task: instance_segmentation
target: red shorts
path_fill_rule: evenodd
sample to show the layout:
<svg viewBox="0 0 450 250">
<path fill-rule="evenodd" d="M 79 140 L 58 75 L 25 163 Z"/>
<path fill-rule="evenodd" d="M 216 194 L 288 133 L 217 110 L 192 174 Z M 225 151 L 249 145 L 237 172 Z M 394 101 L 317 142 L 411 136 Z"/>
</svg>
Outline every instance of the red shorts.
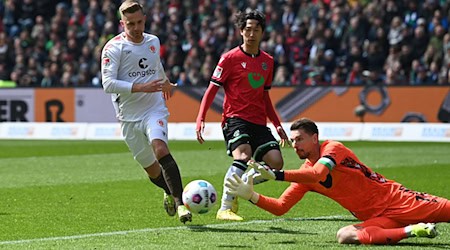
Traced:
<svg viewBox="0 0 450 250">
<path fill-rule="evenodd" d="M 395 193 L 391 203 L 383 213 L 376 217 L 367 220 L 362 223 L 355 225 L 365 227 L 372 226 L 376 226 L 384 228 L 396 228 L 418 223 L 422 222 L 427 223 L 450 222 L 450 201 L 444 198 L 414 191 L 403 188 L 401 190 Z"/>
</svg>

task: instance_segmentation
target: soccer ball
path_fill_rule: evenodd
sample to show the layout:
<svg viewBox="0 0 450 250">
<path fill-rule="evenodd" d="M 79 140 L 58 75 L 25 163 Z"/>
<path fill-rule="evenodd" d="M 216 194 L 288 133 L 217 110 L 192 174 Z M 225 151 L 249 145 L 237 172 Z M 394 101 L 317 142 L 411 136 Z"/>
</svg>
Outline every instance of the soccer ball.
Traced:
<svg viewBox="0 0 450 250">
<path fill-rule="evenodd" d="M 217 198 L 217 193 L 215 189 L 212 184 L 207 181 L 203 180 L 194 180 L 187 184 L 184 189 L 182 197 L 184 205 L 193 213 L 202 214 L 207 213 L 213 207 L 216 202 Z"/>
</svg>

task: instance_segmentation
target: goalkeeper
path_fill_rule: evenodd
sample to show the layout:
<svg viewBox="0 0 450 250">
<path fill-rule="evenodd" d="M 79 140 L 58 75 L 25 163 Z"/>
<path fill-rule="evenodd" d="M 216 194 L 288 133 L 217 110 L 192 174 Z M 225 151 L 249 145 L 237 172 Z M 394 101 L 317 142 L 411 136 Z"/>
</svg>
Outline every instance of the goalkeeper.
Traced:
<svg viewBox="0 0 450 250">
<path fill-rule="evenodd" d="M 434 238 L 437 234 L 435 223 L 442 222 L 450 222 L 450 200 L 425 193 L 411 190 L 394 181 L 385 178 L 364 165 L 351 150 L 339 142 L 330 140 L 319 142 L 317 125 L 313 121 L 304 118 L 294 122 L 290 127 L 292 146 L 300 159 L 307 159 L 298 170 L 273 170 L 266 166 L 256 162 L 248 162 L 249 166 L 259 171 L 245 182 L 236 175 L 227 179 L 226 184 L 230 193 L 251 201 L 259 207 L 279 216 L 290 210 L 309 190 L 329 197 L 351 212 L 361 223 L 344 227 L 337 231 L 337 239 L 339 243 L 348 244 L 394 244 L 408 237 L 423 237 Z M 264 196 L 253 191 L 253 181 L 260 178 L 291 182 L 291 184 L 278 199 Z"/>
</svg>

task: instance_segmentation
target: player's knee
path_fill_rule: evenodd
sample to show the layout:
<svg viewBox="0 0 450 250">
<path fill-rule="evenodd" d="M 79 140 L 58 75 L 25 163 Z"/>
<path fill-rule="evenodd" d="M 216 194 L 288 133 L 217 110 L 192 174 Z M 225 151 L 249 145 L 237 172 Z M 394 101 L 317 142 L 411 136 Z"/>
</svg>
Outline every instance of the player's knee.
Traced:
<svg viewBox="0 0 450 250">
<path fill-rule="evenodd" d="M 160 165 L 157 160 L 149 166 L 143 169 L 147 172 L 147 175 L 152 178 L 156 178 L 161 174 L 161 170 Z"/>
<path fill-rule="evenodd" d="M 157 159 L 159 159 L 169 154 L 170 152 L 168 148 L 166 143 L 160 140 L 156 140 L 152 141 L 153 150 Z"/>
<path fill-rule="evenodd" d="M 264 159 L 264 162 L 273 169 L 280 170 L 283 168 L 283 164 L 284 164 L 282 157 L 272 157 L 268 159 Z"/>
<path fill-rule="evenodd" d="M 336 238 L 339 244 L 353 244 L 358 243 L 355 231 L 351 229 L 351 228 L 347 226 L 347 227 L 340 228 L 336 234 Z"/>
<path fill-rule="evenodd" d="M 282 158 L 281 157 L 276 159 L 275 159 L 272 164 L 273 165 L 270 165 L 273 169 L 280 170 L 283 168 L 284 162 Z"/>
</svg>

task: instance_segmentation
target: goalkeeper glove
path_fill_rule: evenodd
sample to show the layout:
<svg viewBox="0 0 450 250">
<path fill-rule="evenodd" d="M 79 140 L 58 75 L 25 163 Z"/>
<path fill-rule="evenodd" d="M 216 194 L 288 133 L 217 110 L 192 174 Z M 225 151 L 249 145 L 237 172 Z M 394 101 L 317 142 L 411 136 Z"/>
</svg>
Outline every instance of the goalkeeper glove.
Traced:
<svg viewBox="0 0 450 250">
<path fill-rule="evenodd" d="M 267 180 L 275 180 L 276 178 L 276 176 L 274 172 L 263 162 L 261 163 L 250 160 L 247 164 L 250 168 L 253 168 L 257 173 L 252 177 L 256 180 L 264 179 Z"/>
<path fill-rule="evenodd" d="M 230 195 L 236 195 L 242 198 L 242 199 L 249 200 L 251 199 L 254 193 L 253 188 L 253 176 L 248 176 L 248 178 L 246 182 L 243 181 L 238 175 L 234 174 L 233 174 L 231 178 L 230 177 L 226 179 L 225 186 L 229 189 L 225 192 Z"/>
</svg>

